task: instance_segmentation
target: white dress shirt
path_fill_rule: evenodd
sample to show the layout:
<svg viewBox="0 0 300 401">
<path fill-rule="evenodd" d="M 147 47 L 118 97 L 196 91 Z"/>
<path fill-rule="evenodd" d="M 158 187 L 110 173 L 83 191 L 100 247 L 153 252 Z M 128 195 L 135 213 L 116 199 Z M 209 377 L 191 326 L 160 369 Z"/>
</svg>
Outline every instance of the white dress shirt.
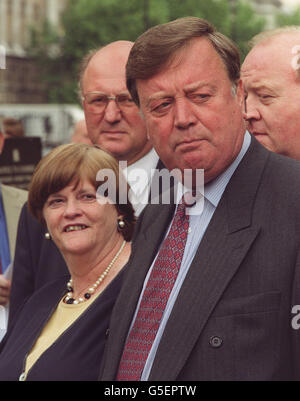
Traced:
<svg viewBox="0 0 300 401">
<path fill-rule="evenodd" d="M 123 169 L 124 176 L 130 186 L 129 195 L 129 199 L 135 211 L 135 216 L 138 217 L 144 208 L 148 203 L 150 191 L 151 181 L 156 168 L 158 163 L 159 157 L 154 149 L 151 149 L 145 156 L 134 163 Z"/>
</svg>

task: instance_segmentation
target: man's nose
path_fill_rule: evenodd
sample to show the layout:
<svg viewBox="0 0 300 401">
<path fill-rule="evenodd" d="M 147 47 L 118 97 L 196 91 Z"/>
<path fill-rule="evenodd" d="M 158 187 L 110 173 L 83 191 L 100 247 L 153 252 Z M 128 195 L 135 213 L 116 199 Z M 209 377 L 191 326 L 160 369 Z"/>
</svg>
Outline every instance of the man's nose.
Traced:
<svg viewBox="0 0 300 401">
<path fill-rule="evenodd" d="M 121 120 L 121 111 L 118 105 L 115 100 L 110 100 L 107 105 L 107 106 L 105 110 L 105 117 L 104 115 L 105 120 L 111 124 L 118 122 Z"/>
<path fill-rule="evenodd" d="M 252 101 L 248 99 L 246 99 L 245 102 L 245 106 L 243 116 L 245 120 L 249 122 L 249 121 L 254 120 L 259 120 L 261 116 L 258 108 L 254 101 Z"/>
<path fill-rule="evenodd" d="M 195 124 L 197 119 L 194 113 L 193 108 L 193 107 L 188 99 L 184 97 L 180 98 L 177 98 L 174 105 L 174 111 L 175 115 L 174 122 L 176 127 L 180 129 L 185 129 L 190 127 L 190 126 Z"/>
</svg>

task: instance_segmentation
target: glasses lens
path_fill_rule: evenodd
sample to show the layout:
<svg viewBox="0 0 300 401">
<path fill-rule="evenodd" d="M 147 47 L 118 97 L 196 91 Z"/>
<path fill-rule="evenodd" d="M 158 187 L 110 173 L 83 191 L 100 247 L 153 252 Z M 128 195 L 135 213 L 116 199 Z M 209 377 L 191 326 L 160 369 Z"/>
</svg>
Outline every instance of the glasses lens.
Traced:
<svg viewBox="0 0 300 401">
<path fill-rule="evenodd" d="M 103 94 L 92 93 L 88 93 L 85 97 L 88 107 L 89 110 L 94 113 L 100 113 L 105 109 L 107 104 L 108 104 L 108 99 L 107 95 Z"/>
<path fill-rule="evenodd" d="M 123 94 L 116 96 L 116 101 L 118 105 L 121 109 L 124 108 L 132 106 L 134 104 L 132 99 L 129 95 Z"/>
<path fill-rule="evenodd" d="M 98 93 L 86 93 L 85 98 L 87 105 L 89 111 L 93 113 L 99 113 L 103 112 L 106 108 L 108 104 L 109 101 L 115 101 L 117 105 L 120 109 L 125 109 L 134 105 L 134 103 L 131 97 L 127 94 L 122 94 L 115 96 L 117 97 L 111 96 L 107 96 L 106 94 Z"/>
</svg>

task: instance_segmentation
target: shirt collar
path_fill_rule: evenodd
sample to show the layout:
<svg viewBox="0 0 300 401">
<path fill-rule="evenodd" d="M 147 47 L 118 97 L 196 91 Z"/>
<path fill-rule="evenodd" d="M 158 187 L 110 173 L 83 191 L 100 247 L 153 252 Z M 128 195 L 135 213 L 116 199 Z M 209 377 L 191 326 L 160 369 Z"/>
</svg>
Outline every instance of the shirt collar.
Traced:
<svg viewBox="0 0 300 401">
<path fill-rule="evenodd" d="M 130 165 L 125 169 L 129 172 L 137 168 L 145 169 L 147 171 L 156 167 L 157 163 L 158 163 L 159 157 L 153 147 L 147 154 L 140 159 L 138 160 L 134 163 Z"/>
<path fill-rule="evenodd" d="M 217 207 L 226 187 L 230 180 L 234 172 L 243 158 L 249 147 L 251 142 L 251 136 L 248 131 L 246 131 L 241 149 L 238 155 L 228 168 L 215 179 L 204 186 L 204 197 L 215 207 Z M 177 202 L 178 204 L 182 196 L 186 192 L 191 190 L 186 188 L 180 183 L 178 183 L 177 198 Z M 200 199 L 197 203 L 204 201 Z"/>
<path fill-rule="evenodd" d="M 123 172 L 125 177 L 133 192 L 138 195 L 142 193 L 146 187 L 150 185 L 151 179 L 158 162 L 159 157 L 153 147 L 146 155 L 134 163 L 123 169 Z M 143 170 L 143 176 L 145 172 L 149 178 L 146 180 L 136 179 L 139 177 L 138 170 Z M 131 173 L 136 170 L 137 174 Z"/>
</svg>

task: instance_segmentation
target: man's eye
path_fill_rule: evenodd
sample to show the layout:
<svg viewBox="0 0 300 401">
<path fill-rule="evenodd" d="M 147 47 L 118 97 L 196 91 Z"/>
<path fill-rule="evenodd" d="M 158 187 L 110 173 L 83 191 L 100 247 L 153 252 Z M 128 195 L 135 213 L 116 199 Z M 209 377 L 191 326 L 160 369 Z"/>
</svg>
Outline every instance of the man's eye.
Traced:
<svg viewBox="0 0 300 401">
<path fill-rule="evenodd" d="M 97 97 L 91 99 L 91 103 L 97 103 L 102 104 L 106 103 L 107 99 L 107 98 L 103 96 L 99 97 L 101 96 Z"/>
<path fill-rule="evenodd" d="M 262 99 L 267 99 L 272 98 L 272 96 L 268 94 L 261 94 L 258 96 Z"/>
<path fill-rule="evenodd" d="M 117 97 L 117 100 L 119 104 L 126 106 L 130 106 L 134 104 L 133 99 L 130 97 L 126 95 L 121 95 Z"/>
<path fill-rule="evenodd" d="M 193 93 L 188 96 L 190 100 L 194 101 L 195 102 L 202 102 L 208 100 L 211 96 L 210 94 L 206 93 Z"/>
<path fill-rule="evenodd" d="M 168 110 L 172 103 L 171 101 L 161 101 L 161 102 L 153 104 L 151 107 L 151 112 L 153 112 L 157 114 L 159 114 L 163 113 Z"/>
</svg>

